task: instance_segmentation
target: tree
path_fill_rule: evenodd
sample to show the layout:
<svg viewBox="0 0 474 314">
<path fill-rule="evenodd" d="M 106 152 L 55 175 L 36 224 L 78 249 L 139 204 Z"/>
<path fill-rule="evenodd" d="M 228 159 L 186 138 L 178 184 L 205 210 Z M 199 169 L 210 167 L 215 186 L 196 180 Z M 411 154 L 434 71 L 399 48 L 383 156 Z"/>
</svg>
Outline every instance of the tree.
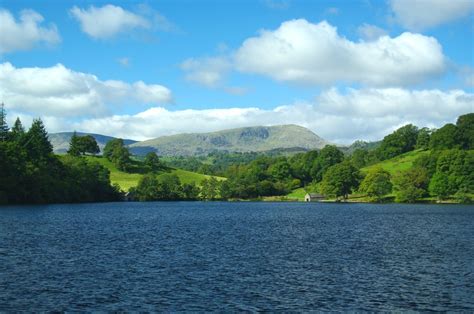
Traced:
<svg viewBox="0 0 474 314">
<path fill-rule="evenodd" d="M 382 200 L 383 196 L 390 193 L 392 189 L 392 184 L 390 180 L 390 173 L 386 171 L 381 168 L 375 168 L 371 169 L 361 183 L 360 187 L 360 191 L 366 193 L 370 197 L 378 201 Z"/>
<path fill-rule="evenodd" d="M 0 107 L 0 141 L 5 141 L 9 138 L 8 137 L 9 128 L 6 121 L 6 112 L 4 108 L 4 104 L 2 103 Z"/>
<path fill-rule="evenodd" d="M 474 113 L 470 113 L 468 114 L 462 115 L 458 117 L 456 125 L 457 127 L 457 137 L 459 141 L 462 148 L 465 149 L 474 149 Z"/>
<path fill-rule="evenodd" d="M 53 148 L 48 138 L 48 134 L 41 119 L 35 119 L 26 135 L 27 139 L 26 144 L 25 144 L 29 157 L 35 160 L 46 159 L 52 156 Z"/>
<path fill-rule="evenodd" d="M 318 156 L 311 169 L 311 175 L 314 181 L 319 182 L 328 168 L 343 161 L 344 159 L 344 154 L 336 146 L 332 145 L 326 145 L 320 152 Z"/>
<path fill-rule="evenodd" d="M 71 137 L 69 144 L 69 148 L 67 152 L 69 155 L 74 156 L 78 156 L 81 154 L 79 146 L 80 146 L 79 141 L 79 135 L 78 137 L 76 132 L 75 130 L 73 134 Z"/>
<path fill-rule="evenodd" d="M 184 199 L 189 200 L 197 200 L 199 197 L 200 190 L 193 181 L 192 183 L 184 183 L 182 186 L 183 195 Z"/>
<path fill-rule="evenodd" d="M 418 135 L 418 128 L 412 124 L 408 124 L 398 129 L 392 133 L 384 137 L 381 144 L 376 151 L 377 155 L 380 160 L 384 160 L 389 159 L 414 149 L 417 141 Z"/>
<path fill-rule="evenodd" d="M 430 129 L 425 127 L 419 130 L 416 142 L 415 148 L 418 149 L 428 149 L 429 147 L 430 138 L 431 134 L 432 133 Z"/>
<path fill-rule="evenodd" d="M 201 185 L 201 197 L 204 199 L 209 200 L 213 200 L 217 198 L 218 192 L 218 182 L 215 177 L 211 177 L 210 179 L 206 179 L 202 180 Z"/>
<path fill-rule="evenodd" d="M 11 130 L 11 139 L 17 142 L 21 142 L 24 137 L 25 133 L 25 130 L 23 126 L 19 117 L 15 120 L 13 128 Z"/>
<path fill-rule="evenodd" d="M 429 180 L 427 171 L 423 168 L 419 168 L 415 167 L 399 173 L 394 176 L 393 181 L 393 186 L 397 202 L 414 202 L 427 194 L 427 188 Z"/>
<path fill-rule="evenodd" d="M 150 152 L 146 154 L 144 161 L 145 166 L 151 170 L 152 171 L 158 171 L 162 166 L 159 158 L 156 153 L 152 152 Z"/>
<path fill-rule="evenodd" d="M 279 161 L 273 164 L 269 167 L 269 171 L 272 177 L 276 179 L 277 180 L 287 180 L 291 175 L 291 171 L 290 166 L 286 160 L 287 159 L 280 161 Z"/>
<path fill-rule="evenodd" d="M 84 154 L 88 153 L 94 155 L 98 154 L 100 151 L 99 147 L 96 140 L 93 136 L 89 135 L 84 135 L 86 136 L 80 136 L 78 140 L 78 144 L 80 153 L 84 155 Z"/>
<path fill-rule="evenodd" d="M 158 187 L 159 182 L 155 174 L 145 174 L 139 181 L 137 187 L 129 191 L 136 196 L 139 201 L 150 201 L 159 199 L 158 191 L 157 187 Z"/>
<path fill-rule="evenodd" d="M 435 150 L 450 149 L 459 147 L 459 144 L 457 138 L 458 131 L 456 125 L 449 123 L 434 132 L 431 136 L 429 145 L 431 150 Z"/>
<path fill-rule="evenodd" d="M 344 161 L 344 162 L 331 166 L 326 172 L 323 177 L 321 184 L 321 193 L 338 198 L 339 197 L 347 198 L 350 192 L 358 186 L 360 178 L 359 170 L 353 166 L 349 161 Z"/>
<path fill-rule="evenodd" d="M 361 168 L 367 165 L 368 161 L 368 151 L 365 149 L 357 148 L 352 154 L 351 159 L 352 163 L 355 167 L 360 169 Z"/>
<path fill-rule="evenodd" d="M 106 144 L 104 148 L 103 154 L 108 160 L 112 161 L 116 165 L 119 170 L 125 171 L 129 171 L 131 167 L 132 162 L 130 158 L 130 154 L 129 149 L 125 147 L 122 139 L 113 139 Z"/>
<path fill-rule="evenodd" d="M 438 172 L 433 175 L 433 176 L 430 181 L 429 186 L 429 191 L 431 195 L 437 196 L 439 200 L 444 200 L 448 198 L 454 192 L 452 184 L 450 184 L 448 177 L 445 173 Z"/>
</svg>

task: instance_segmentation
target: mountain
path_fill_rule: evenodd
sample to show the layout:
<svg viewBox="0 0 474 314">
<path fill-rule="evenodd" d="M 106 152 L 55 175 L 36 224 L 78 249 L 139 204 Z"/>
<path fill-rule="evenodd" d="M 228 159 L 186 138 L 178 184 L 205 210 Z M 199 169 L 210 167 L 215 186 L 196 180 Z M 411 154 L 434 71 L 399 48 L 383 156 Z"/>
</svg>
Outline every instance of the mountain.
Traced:
<svg viewBox="0 0 474 314">
<path fill-rule="evenodd" d="M 58 133 L 49 133 L 49 139 L 52 145 L 53 145 L 53 149 L 55 153 L 66 153 L 69 147 L 70 138 L 71 138 L 74 132 L 62 132 Z M 115 139 L 114 137 L 97 134 L 89 133 L 75 132 L 79 136 L 92 135 L 96 140 L 98 144 L 101 151 L 108 141 Z M 126 139 L 124 139 L 124 144 L 129 145 L 134 143 L 137 141 Z"/>
<path fill-rule="evenodd" d="M 364 142 L 366 141 L 357 140 L 349 146 L 339 146 L 338 148 L 346 154 L 351 155 L 355 150 L 360 149 L 368 150 L 369 151 L 374 150 L 378 148 L 382 142 L 383 141 Z"/>
<path fill-rule="evenodd" d="M 154 139 L 134 143 L 128 146 L 130 150 L 133 154 L 142 155 L 148 152 L 155 152 L 162 156 L 186 156 L 205 155 L 214 151 L 243 152 L 265 152 L 277 149 L 307 151 L 305 150 L 318 149 L 323 147 L 329 143 L 308 129 L 297 125 L 282 125 L 278 126 L 262 126 L 239 128 L 207 133 L 196 133 L 180 134 L 169 136 L 165 136 Z"/>
</svg>

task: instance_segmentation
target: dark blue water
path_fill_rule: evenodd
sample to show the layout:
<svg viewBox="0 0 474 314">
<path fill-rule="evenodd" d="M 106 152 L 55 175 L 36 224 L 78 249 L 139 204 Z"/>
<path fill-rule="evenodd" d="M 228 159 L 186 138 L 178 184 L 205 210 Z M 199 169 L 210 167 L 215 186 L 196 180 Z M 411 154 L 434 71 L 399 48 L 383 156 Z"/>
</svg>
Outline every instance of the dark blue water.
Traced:
<svg viewBox="0 0 474 314">
<path fill-rule="evenodd" d="M 62 205 L 35 207 L 0 207 L 0 311 L 25 310 L 167 310 L 171 311 L 190 310 L 298 310 L 401 310 L 474 311 L 474 206 L 390 205 L 278 203 L 114 203 L 110 204 Z"/>
</svg>

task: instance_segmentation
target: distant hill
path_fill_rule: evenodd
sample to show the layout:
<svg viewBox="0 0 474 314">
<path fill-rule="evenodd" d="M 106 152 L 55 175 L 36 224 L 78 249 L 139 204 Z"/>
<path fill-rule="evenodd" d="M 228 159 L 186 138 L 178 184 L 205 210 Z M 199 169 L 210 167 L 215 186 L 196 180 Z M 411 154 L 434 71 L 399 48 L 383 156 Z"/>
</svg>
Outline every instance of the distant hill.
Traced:
<svg viewBox="0 0 474 314">
<path fill-rule="evenodd" d="M 69 147 L 70 138 L 71 138 L 74 132 L 62 132 L 58 133 L 49 133 L 49 139 L 53 147 L 54 152 L 59 154 L 66 153 Z M 92 135 L 96 140 L 100 148 L 101 152 L 106 143 L 115 138 L 115 137 L 108 136 L 97 134 L 90 133 L 76 132 L 78 136 Z M 129 145 L 134 143 L 137 141 L 126 139 L 124 139 L 124 144 Z"/>
<path fill-rule="evenodd" d="M 320 149 L 329 143 L 308 129 L 297 125 L 281 125 L 279 126 L 263 126 L 239 128 L 207 133 L 193 133 L 159 137 L 159 138 L 134 143 L 129 146 L 131 153 L 138 155 L 143 155 L 149 152 L 155 152 L 162 156 L 188 156 L 205 155 L 214 151 L 243 152 L 265 152 L 275 150 L 295 150 L 302 151 L 314 149 Z"/>
<path fill-rule="evenodd" d="M 379 147 L 382 142 L 382 141 L 367 142 L 359 140 L 357 140 L 349 146 L 339 146 L 338 148 L 344 152 L 346 154 L 350 155 L 357 149 L 362 149 L 370 151 L 375 149 Z"/>
</svg>

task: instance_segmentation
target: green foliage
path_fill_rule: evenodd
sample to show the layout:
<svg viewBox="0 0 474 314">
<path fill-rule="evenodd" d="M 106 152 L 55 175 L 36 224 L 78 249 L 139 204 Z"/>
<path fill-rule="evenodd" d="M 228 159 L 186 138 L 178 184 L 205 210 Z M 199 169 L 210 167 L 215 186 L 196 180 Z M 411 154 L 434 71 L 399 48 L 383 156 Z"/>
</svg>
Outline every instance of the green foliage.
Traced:
<svg viewBox="0 0 474 314">
<path fill-rule="evenodd" d="M 434 175 L 431 179 L 429 185 L 429 190 L 430 194 L 438 197 L 438 199 L 443 200 L 447 199 L 454 192 L 454 188 L 453 183 L 447 175 L 443 173 L 438 172 L 434 174 Z"/>
<path fill-rule="evenodd" d="M 156 153 L 152 152 L 150 152 L 145 156 L 144 163 L 145 165 L 150 171 L 155 172 L 161 169 L 162 167 L 162 165 L 159 158 Z"/>
<path fill-rule="evenodd" d="M 106 144 L 104 148 L 103 154 L 108 160 L 112 161 L 116 165 L 118 169 L 126 172 L 130 171 L 132 166 L 132 162 L 130 158 L 130 153 L 128 149 L 124 145 L 123 139 L 113 139 Z"/>
<path fill-rule="evenodd" d="M 78 137 L 76 132 L 74 131 L 73 135 L 71 137 L 68 151 L 67 152 L 69 155 L 74 156 L 78 156 L 82 153 L 79 150 L 79 145 L 78 141 L 79 137 Z"/>
<path fill-rule="evenodd" d="M 425 168 L 412 168 L 405 171 L 397 173 L 393 178 L 393 186 L 395 193 L 395 200 L 398 202 L 414 202 L 427 195 L 427 188 L 429 180 L 428 174 Z"/>
<path fill-rule="evenodd" d="M 326 195 L 338 198 L 342 197 L 347 200 L 348 195 L 352 190 L 357 188 L 360 181 L 360 175 L 359 170 L 352 165 L 349 161 L 345 161 L 338 164 L 331 166 L 324 175 L 321 184 L 321 192 Z"/>
<path fill-rule="evenodd" d="M 178 177 L 173 174 L 168 174 L 158 177 L 154 173 L 150 173 L 143 176 L 140 180 L 137 187 L 131 188 L 130 193 L 136 198 L 141 201 L 153 201 L 190 200 L 194 200 L 198 198 L 199 190 L 195 184 L 189 183 L 182 185 Z"/>
<path fill-rule="evenodd" d="M 359 169 L 367 165 L 369 160 L 369 153 L 367 150 L 358 148 L 360 149 L 355 149 L 351 156 L 351 161 L 354 166 Z"/>
<path fill-rule="evenodd" d="M 322 180 L 323 176 L 328 169 L 332 166 L 338 164 L 344 160 L 344 154 L 336 146 L 332 145 L 326 145 L 320 152 L 318 157 L 313 165 L 311 169 L 311 176 L 313 180 L 318 182 Z"/>
<path fill-rule="evenodd" d="M 368 196 L 377 201 L 381 201 L 383 198 L 383 196 L 389 194 L 392 190 L 392 184 L 390 180 L 391 178 L 390 173 L 385 170 L 381 168 L 372 168 L 368 173 L 361 183 L 360 187 L 360 191 L 367 194 Z"/>
<path fill-rule="evenodd" d="M 10 136 L 12 140 L 18 142 L 22 142 L 23 139 L 25 134 L 25 130 L 22 124 L 20 119 L 17 116 L 17 119 L 16 119 L 13 127 L 12 127 Z"/>
<path fill-rule="evenodd" d="M 21 121 L 17 119 L 6 141 L 0 141 L 0 203 L 42 203 L 111 201 L 120 199 L 120 194 L 118 190 L 110 185 L 109 170 L 96 163 L 91 163 L 82 158 L 67 156 L 60 158 L 52 153 L 52 147 L 48 139 L 48 135 L 42 121 L 38 119 L 34 121 L 28 132 L 25 133 Z"/>
<path fill-rule="evenodd" d="M 98 154 L 100 151 L 99 147 L 94 137 L 90 135 L 85 135 L 87 136 L 80 136 L 79 139 L 79 150 L 83 155 L 87 153 L 94 155 Z"/>
<path fill-rule="evenodd" d="M 389 135 L 385 136 L 380 146 L 377 148 L 376 153 L 380 160 L 384 160 L 389 159 L 414 149 L 417 142 L 418 134 L 418 127 L 408 124 L 398 129 Z"/>
<path fill-rule="evenodd" d="M 430 182 L 429 189 L 431 194 L 438 197 L 439 200 L 444 200 L 457 193 L 462 193 L 462 191 L 474 191 L 474 150 L 467 150 L 452 149 L 439 152 L 436 156 L 436 170 Z"/>
<path fill-rule="evenodd" d="M 51 157 L 53 150 L 51 143 L 49 141 L 47 132 L 41 119 L 35 119 L 26 135 L 27 139 L 25 146 L 28 155 L 31 159 L 36 160 L 45 160 Z"/>
<path fill-rule="evenodd" d="M 428 128 L 427 129 L 426 127 L 419 130 L 416 142 L 415 148 L 418 149 L 427 149 L 429 148 L 429 144 L 432 131 Z"/>
<path fill-rule="evenodd" d="M 457 127 L 453 124 L 446 124 L 441 128 L 433 132 L 431 136 L 429 145 L 430 149 L 435 150 L 451 149 L 453 148 L 460 147 L 456 137 L 458 132 Z"/>
<path fill-rule="evenodd" d="M 8 139 L 8 135 L 9 129 L 8 125 L 6 121 L 6 112 L 4 108 L 4 104 L 2 103 L 0 107 L 0 141 L 3 142 L 7 140 Z"/>
<path fill-rule="evenodd" d="M 468 113 L 470 114 L 461 115 L 457 120 L 456 127 L 457 125 L 457 139 L 462 149 L 474 149 L 474 113 Z"/>
<path fill-rule="evenodd" d="M 213 177 L 212 177 L 208 180 L 209 179 L 204 179 L 201 183 L 201 197 L 206 200 L 214 200 L 218 198 L 219 186 L 219 182 Z"/>
</svg>

